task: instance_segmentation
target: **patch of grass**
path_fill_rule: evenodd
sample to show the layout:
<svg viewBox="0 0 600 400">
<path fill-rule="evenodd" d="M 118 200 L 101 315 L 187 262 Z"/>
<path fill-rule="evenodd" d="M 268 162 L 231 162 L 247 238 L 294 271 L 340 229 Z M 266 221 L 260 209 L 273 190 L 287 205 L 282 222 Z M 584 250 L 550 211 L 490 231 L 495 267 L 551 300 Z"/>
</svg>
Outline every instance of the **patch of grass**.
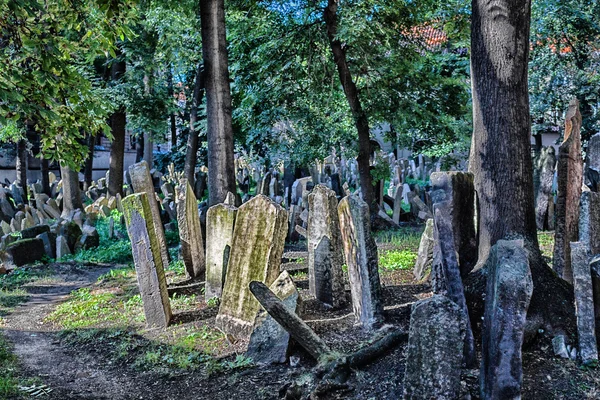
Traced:
<svg viewBox="0 0 600 400">
<path fill-rule="evenodd" d="M 50 274 L 48 270 L 43 268 L 20 267 L 13 270 L 10 274 L 0 275 L 0 290 L 12 290 L 17 289 L 26 284 L 40 279 L 49 276 Z"/>
<path fill-rule="evenodd" d="M 289 271 L 290 275 L 294 278 L 298 280 L 303 280 L 308 279 L 308 274 L 306 271 L 302 270 L 296 270 L 292 271 Z"/>
<path fill-rule="evenodd" d="M 10 351 L 10 346 L 4 337 L 0 334 L 0 398 L 10 398 L 19 394 L 19 382 L 17 377 L 18 365 L 16 356 Z"/>
<path fill-rule="evenodd" d="M 175 275 L 180 276 L 185 276 L 186 274 L 185 265 L 183 260 L 178 260 L 177 257 L 173 258 L 172 256 L 172 260 L 167 268 L 168 271 L 171 271 L 175 273 Z"/>
<path fill-rule="evenodd" d="M 379 257 L 379 265 L 380 269 L 391 270 L 404 270 L 413 268 L 417 255 L 414 251 L 408 250 L 394 251 L 396 250 L 389 250 L 381 253 Z"/>
<path fill-rule="evenodd" d="M 72 260 L 80 262 L 108 263 L 111 264 L 127 264 L 133 262 L 132 249 L 129 240 L 123 239 L 116 241 L 112 241 L 106 245 L 101 244 L 98 248 L 79 251 L 76 255 L 63 258 L 66 260 Z"/>
<path fill-rule="evenodd" d="M 380 231 L 374 233 L 374 237 L 378 245 L 384 245 L 388 247 L 394 247 L 400 249 L 412 249 L 417 250 L 419 246 L 422 230 L 416 230 L 412 228 L 401 228 L 399 229 Z"/>
<path fill-rule="evenodd" d="M 21 289 L 5 290 L 7 289 L 0 289 L 0 316 L 7 315 L 13 308 L 26 301 L 29 297 L 28 293 Z"/>
<path fill-rule="evenodd" d="M 114 283 L 120 286 L 129 283 L 136 278 L 136 270 L 131 266 L 124 268 L 112 269 L 108 272 L 99 276 L 97 280 L 100 283 Z"/>
<path fill-rule="evenodd" d="M 554 237 L 554 232 L 550 232 L 546 231 L 547 232 L 538 232 L 538 240 L 542 254 L 545 257 L 547 261 L 551 263 L 553 255 Z"/>
</svg>

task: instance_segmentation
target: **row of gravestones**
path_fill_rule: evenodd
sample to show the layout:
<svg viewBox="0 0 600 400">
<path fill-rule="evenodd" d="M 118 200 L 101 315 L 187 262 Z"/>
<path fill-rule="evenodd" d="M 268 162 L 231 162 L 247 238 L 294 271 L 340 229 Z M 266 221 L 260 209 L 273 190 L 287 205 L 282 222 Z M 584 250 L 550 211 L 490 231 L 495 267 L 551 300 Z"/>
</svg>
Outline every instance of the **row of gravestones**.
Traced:
<svg viewBox="0 0 600 400">
<path fill-rule="evenodd" d="M 199 276 L 206 274 L 205 291 L 207 298 L 220 297 L 220 307 L 216 319 L 217 328 L 232 336 L 249 340 L 249 350 L 255 359 L 279 359 L 283 354 L 269 351 L 272 346 L 283 348 L 289 336 L 268 318 L 248 287 L 253 280 L 265 283 L 295 312 L 298 300 L 297 290 L 286 271 L 280 272 L 285 239 L 288 232 L 288 216 L 286 210 L 266 196 L 259 194 L 237 208 L 233 204 L 233 195 L 224 203 L 208 208 L 206 220 L 206 250 L 204 254 L 195 197 L 189 186 L 185 183 L 175 187 L 182 252 L 187 272 Z M 356 321 L 368 329 L 382 321 L 383 309 L 377 264 L 377 249 L 370 232 L 369 212 L 366 203 L 354 196 L 347 196 L 338 204 L 335 192 L 323 185 L 318 185 L 308 197 L 309 284 L 311 293 L 318 299 L 332 307 L 341 307 L 347 302 L 342 267 L 344 260 L 348 268 L 351 297 Z M 163 254 L 166 248 L 161 233 L 162 224 L 153 209 L 158 210 L 147 166 L 142 162 L 131 167 L 129 171 L 136 193 L 123 199 L 123 207 L 148 326 L 166 327 L 171 319 L 171 312 L 164 275 L 164 267 L 168 261 Z"/>
</svg>

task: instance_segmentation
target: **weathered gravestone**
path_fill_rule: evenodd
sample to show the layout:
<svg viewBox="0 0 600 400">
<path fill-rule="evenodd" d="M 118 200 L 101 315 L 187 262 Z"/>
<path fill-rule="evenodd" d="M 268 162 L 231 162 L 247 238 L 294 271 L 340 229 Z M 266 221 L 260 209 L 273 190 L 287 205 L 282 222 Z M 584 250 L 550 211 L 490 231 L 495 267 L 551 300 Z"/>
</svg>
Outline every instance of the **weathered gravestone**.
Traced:
<svg viewBox="0 0 600 400">
<path fill-rule="evenodd" d="M 579 241 L 588 246 L 589 250 L 592 255 L 600 254 L 600 193 L 586 191 L 582 193 L 580 202 L 579 231 Z"/>
<path fill-rule="evenodd" d="M 454 400 L 459 398 L 466 321 L 464 314 L 459 306 L 445 296 L 435 295 L 430 298 L 416 302 L 412 307 L 409 332 L 409 339 L 407 348 L 406 367 L 404 378 L 404 399 L 411 400 L 433 399 L 440 400 Z"/>
<path fill-rule="evenodd" d="M 229 258 L 230 256 L 237 210 L 233 205 L 222 204 L 218 204 L 209 208 L 206 215 L 206 234 L 207 238 L 206 247 L 206 273 L 205 296 L 207 300 L 214 297 L 221 297 L 226 275 Z"/>
<path fill-rule="evenodd" d="M 583 163 L 581 155 L 581 147 L 580 130 L 582 121 L 578 101 L 575 99 L 570 102 L 566 117 L 564 140 L 559 149 L 557 172 L 558 178 L 557 199 L 555 213 L 555 239 L 553 255 L 553 268 L 557 274 L 567 281 L 572 282 L 572 273 L 570 251 L 570 242 L 575 242 L 578 238 L 579 207 L 583 176 Z"/>
<path fill-rule="evenodd" d="M 338 213 L 337 208 L 338 204 L 335 192 L 319 183 L 308 197 L 309 207 L 307 232 L 309 289 L 311 294 L 324 303 L 337 308 L 345 304 L 345 296 L 342 266 L 344 264 Z"/>
<path fill-rule="evenodd" d="M 432 187 L 431 196 L 434 204 L 446 201 L 448 202 L 446 209 L 450 217 L 454 239 L 454 246 L 458 254 L 458 260 L 461 276 L 465 277 L 476 265 L 478 256 L 477 245 L 477 238 L 474 219 L 475 213 L 475 192 L 472 173 L 458 172 L 436 172 L 431 174 L 431 183 Z"/>
<path fill-rule="evenodd" d="M 184 178 L 176 188 L 177 219 L 179 228 L 179 234 L 181 245 L 181 252 L 187 275 L 191 278 L 197 278 L 204 274 L 206 267 L 203 240 L 197 201 L 193 189 L 187 180 Z"/>
<path fill-rule="evenodd" d="M 586 161 L 584 173 L 584 183 L 589 187 L 591 191 L 596 192 L 600 191 L 600 133 L 597 133 L 590 138 L 586 152 Z"/>
<path fill-rule="evenodd" d="M 482 357 L 480 377 L 480 384 L 482 399 L 520 399 L 522 378 L 522 359 L 521 350 L 523 342 L 527 312 L 533 289 L 533 283 L 529 266 L 528 255 L 521 240 L 500 240 L 492 247 L 487 264 L 487 281 L 482 348 Z"/>
<path fill-rule="evenodd" d="M 403 185 L 397 185 L 396 188 L 394 196 L 393 214 L 393 218 L 392 218 L 394 223 L 399 224 L 402 211 L 403 191 Z"/>
<path fill-rule="evenodd" d="M 7 246 L 3 255 L 2 256 L 2 260 L 5 264 L 13 266 L 20 266 L 38 261 L 42 259 L 46 253 L 45 252 L 42 240 L 35 238 L 27 239 L 18 240 Z"/>
<path fill-rule="evenodd" d="M 240 207 L 237 213 L 222 298 L 218 314 L 216 318 L 216 326 L 224 332 L 240 338 L 249 337 L 257 313 L 260 307 L 258 302 L 249 290 L 250 281 L 258 281 L 270 285 L 278 276 L 287 228 L 287 212 L 280 206 L 264 195 L 258 195 Z"/>
<path fill-rule="evenodd" d="M 433 260 L 434 238 L 433 229 L 434 231 L 434 222 L 431 218 L 427 220 L 426 225 L 421 237 L 416 260 L 414 265 L 413 274 L 416 280 L 420 281 L 427 277 L 430 274 Z"/>
<path fill-rule="evenodd" d="M 345 259 L 348 270 L 354 314 L 356 322 L 365 328 L 371 328 L 383 321 L 383 303 L 378 268 L 378 257 L 376 244 L 371 234 L 370 224 L 369 207 L 364 201 L 353 195 L 343 197 L 338 206 L 338 212 Z"/>
<path fill-rule="evenodd" d="M 598 354 L 595 329 L 595 320 L 594 301 L 590 261 L 591 260 L 589 249 L 586 243 L 578 242 L 571 242 L 571 258 L 573 270 L 573 281 L 574 287 L 579 347 L 580 360 L 585 364 L 598 361 Z"/>
<path fill-rule="evenodd" d="M 555 151 L 553 145 L 542 148 L 539 157 L 535 159 L 534 177 L 535 199 L 536 226 L 540 230 L 548 229 L 550 225 L 548 208 L 553 197 L 552 188 L 556 161 Z"/>
<path fill-rule="evenodd" d="M 467 367 L 472 368 L 476 365 L 476 360 L 475 343 L 471 327 L 468 310 L 464 293 L 464 288 L 461 276 L 455 247 L 454 232 L 452 224 L 452 220 L 448 210 L 450 206 L 448 201 L 435 203 L 434 210 L 434 239 L 438 247 L 438 251 L 434 251 L 434 255 L 437 259 L 433 263 L 433 268 L 438 268 L 439 270 L 435 272 L 439 278 L 443 279 L 443 283 L 445 288 L 445 295 L 448 297 L 460 307 L 465 317 L 466 323 L 466 328 L 464 352 L 465 363 Z"/>
<path fill-rule="evenodd" d="M 261 307 L 257 315 L 255 320 L 246 355 L 258 364 L 286 363 L 290 335 L 284 328 L 269 315 L 265 309 Z M 299 298 L 299 294 L 288 272 L 284 270 L 277 279 L 270 285 L 270 289 L 283 303 L 290 312 L 296 313 Z"/>
<path fill-rule="evenodd" d="M 128 170 L 132 185 L 135 193 L 146 193 L 153 219 L 153 226 L 155 230 L 155 235 L 159 248 L 163 265 L 165 266 L 169 265 L 169 258 L 164 229 L 161 221 L 161 217 L 158 202 L 157 202 L 152 178 L 149 171 L 148 164 L 144 161 L 140 161 L 142 162 L 131 165 Z"/>
<path fill-rule="evenodd" d="M 172 316 L 160 248 L 156 233 L 152 211 L 146 193 L 137 193 L 126 197 L 123 201 L 124 214 L 128 233 L 131 242 L 139 289 L 143 304 L 147 325 L 153 327 L 167 327 Z"/>
</svg>

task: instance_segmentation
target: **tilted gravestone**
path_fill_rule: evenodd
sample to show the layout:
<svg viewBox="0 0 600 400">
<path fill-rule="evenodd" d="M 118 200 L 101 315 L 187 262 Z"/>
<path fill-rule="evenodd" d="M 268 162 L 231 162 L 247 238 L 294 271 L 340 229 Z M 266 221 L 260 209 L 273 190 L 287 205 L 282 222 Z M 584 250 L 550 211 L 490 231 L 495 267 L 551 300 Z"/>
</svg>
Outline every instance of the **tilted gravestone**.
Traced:
<svg viewBox="0 0 600 400">
<path fill-rule="evenodd" d="M 445 296 L 435 295 L 433 297 L 413 303 L 410 320 L 409 337 L 407 349 L 407 360 L 404 378 L 404 399 L 413 400 L 429 399 L 444 400 L 451 400 L 458 399 L 461 385 L 460 380 L 463 358 L 463 352 L 466 323 L 465 317 L 459 306 Z"/>
<path fill-rule="evenodd" d="M 225 280 L 230 255 L 237 212 L 237 208 L 232 205 L 222 204 L 216 204 L 208 209 L 206 216 L 206 273 L 205 296 L 207 300 L 214 297 L 221 297 Z"/>
<path fill-rule="evenodd" d="M 433 260 L 434 237 L 433 232 L 433 219 L 427 219 L 426 225 L 421 237 L 416 260 L 414 265 L 413 274 L 416 280 L 420 281 L 427 277 L 430 273 Z"/>
<path fill-rule="evenodd" d="M 151 209 L 146 193 L 137 193 L 126 197 L 123 201 L 123 205 L 125 220 L 132 247 L 133 257 L 137 275 L 138 285 L 143 304 L 147 326 L 164 327 L 168 326 L 172 315 L 162 259 Z"/>
<path fill-rule="evenodd" d="M 555 213 L 555 239 L 553 255 L 553 268 L 559 276 L 569 282 L 573 279 L 572 273 L 570 251 L 570 242 L 578 241 L 578 231 L 579 209 L 583 175 L 583 163 L 581 153 L 581 143 L 580 132 L 582 120 L 578 101 L 575 99 L 570 102 L 566 117 L 565 132 L 565 138 L 559 149 L 557 172 L 558 177 L 557 198 Z"/>
<path fill-rule="evenodd" d="M 482 336 L 482 357 L 480 377 L 481 396 L 485 399 L 519 399 L 521 395 L 522 371 L 522 359 L 521 350 L 523 342 L 527 312 L 533 289 L 533 283 L 529 266 L 528 254 L 523 245 L 523 240 L 500 240 L 492 247 L 487 264 L 488 273 L 485 305 L 484 324 Z"/>
<path fill-rule="evenodd" d="M 184 178 L 176 188 L 177 219 L 179 228 L 179 234 L 181 245 L 181 252 L 187 275 L 191 278 L 197 278 L 201 276 L 205 273 L 206 267 L 203 240 L 197 201 L 193 189 L 187 180 Z"/>
<path fill-rule="evenodd" d="M 539 230 L 543 230 L 547 228 L 551 225 L 549 219 L 550 216 L 548 210 L 553 195 L 552 190 L 556 160 L 555 151 L 553 146 L 549 146 L 543 148 L 539 156 L 535 161 L 534 177 L 535 201 L 536 225 Z"/>
<path fill-rule="evenodd" d="M 269 315 L 265 309 L 261 307 L 255 320 L 246 355 L 258 364 L 286 363 L 290 334 Z M 283 303 L 290 312 L 296 313 L 299 299 L 299 294 L 288 272 L 284 270 L 277 279 L 270 285 L 270 289 Z"/>
<path fill-rule="evenodd" d="M 369 208 L 365 202 L 353 194 L 342 199 L 338 206 L 338 212 L 345 259 L 348 270 L 354 314 L 356 322 L 365 328 L 371 328 L 383 322 L 383 303 L 378 268 L 378 256 L 376 244 L 371 234 Z"/>
<path fill-rule="evenodd" d="M 338 213 L 337 212 L 337 200 L 335 192 L 319 183 L 308 197 L 309 207 L 307 231 L 309 289 L 311 294 L 321 302 L 337 308 L 346 304 L 342 266 L 344 264 Z"/>
<path fill-rule="evenodd" d="M 598 352 L 597 348 L 594 303 L 594 297 L 590 264 L 591 258 L 588 245 L 582 242 L 571 242 L 571 258 L 573 270 L 573 279 L 575 299 L 579 347 L 579 353 L 581 360 L 584 364 L 595 362 L 598 360 Z"/>
<path fill-rule="evenodd" d="M 394 223 L 399 224 L 402 211 L 403 191 L 403 185 L 400 184 L 396 186 L 394 197 L 393 214 L 393 218 L 392 218 Z"/>
<path fill-rule="evenodd" d="M 580 202 L 579 231 L 579 241 L 585 243 L 592 255 L 600 254 L 600 193 L 586 191 L 582 193 Z"/>
<path fill-rule="evenodd" d="M 280 206 L 264 195 L 257 195 L 238 209 L 235 224 L 231 248 L 221 302 L 218 314 L 216 318 L 216 326 L 224 332 L 240 338 L 249 337 L 255 318 L 260 306 L 248 288 L 251 281 L 258 281 L 270 285 L 278 276 L 287 228 L 287 212 Z"/>
</svg>

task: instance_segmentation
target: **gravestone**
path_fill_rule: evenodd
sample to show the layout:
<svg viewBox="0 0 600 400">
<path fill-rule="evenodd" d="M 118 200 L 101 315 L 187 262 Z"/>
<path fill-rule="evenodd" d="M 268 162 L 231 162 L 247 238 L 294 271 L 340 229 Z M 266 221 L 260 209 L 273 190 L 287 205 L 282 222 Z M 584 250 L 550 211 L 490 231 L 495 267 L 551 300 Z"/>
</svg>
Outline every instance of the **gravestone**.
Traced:
<svg viewBox="0 0 600 400">
<path fill-rule="evenodd" d="M 64 258 L 64 257 L 72 254 L 72 253 L 69 247 L 67 238 L 62 235 L 58 235 L 56 239 L 56 258 L 59 259 Z"/>
<path fill-rule="evenodd" d="M 128 170 L 132 184 L 133 190 L 137 193 L 146 193 L 153 219 L 153 226 L 155 230 L 155 235 L 160 251 L 163 266 L 169 266 L 169 258 L 164 229 L 162 224 L 159 206 L 156 197 L 153 182 L 148 165 L 145 161 L 141 161 L 141 162 L 131 165 Z"/>
<path fill-rule="evenodd" d="M 372 328 L 383 321 L 383 303 L 378 268 L 378 258 L 377 247 L 371 233 L 369 209 L 368 205 L 358 197 L 351 195 L 343 198 L 338 205 L 338 213 L 345 259 L 348 270 L 355 321 L 364 328 Z"/>
<path fill-rule="evenodd" d="M 588 246 L 584 243 L 580 242 L 571 242 L 571 258 L 573 270 L 573 279 L 575 299 L 579 346 L 579 352 L 581 360 L 584 364 L 589 364 L 598 360 L 598 354 L 595 329 L 596 329 L 595 322 L 594 299 L 590 263 L 591 258 Z"/>
<path fill-rule="evenodd" d="M 558 177 L 557 198 L 555 209 L 555 239 L 553 255 L 553 268 L 557 274 L 567 281 L 572 282 L 572 273 L 570 251 L 570 242 L 578 241 L 579 207 L 583 175 L 583 163 L 581 155 L 581 147 L 580 130 L 582 121 L 578 101 L 575 99 L 570 102 L 566 117 L 564 140 L 559 149 L 557 172 Z"/>
<path fill-rule="evenodd" d="M 208 209 L 206 216 L 206 274 L 205 297 L 207 300 L 214 297 L 221 297 L 226 275 L 229 258 L 231 250 L 234 229 L 237 211 L 237 208 L 232 205 L 222 204 L 216 204 Z"/>
<path fill-rule="evenodd" d="M 434 204 L 446 201 L 448 202 L 446 209 L 451 220 L 452 230 L 454 237 L 454 246 L 458 254 L 458 261 L 462 278 L 466 276 L 476 265 L 478 256 L 477 243 L 477 238 L 474 219 L 475 217 L 475 192 L 472 173 L 458 172 L 436 172 L 431 175 L 431 183 L 432 187 L 431 196 Z"/>
<path fill-rule="evenodd" d="M 420 281 L 427 277 L 430 274 L 433 260 L 434 238 L 433 231 L 434 226 L 433 219 L 428 219 L 424 230 L 421 237 L 416 260 L 414 265 L 413 274 L 416 280 Z"/>
<path fill-rule="evenodd" d="M 585 244 L 593 255 L 600 254 L 600 193 L 587 191 L 582 193 L 580 202 L 579 233 L 579 241 Z"/>
<path fill-rule="evenodd" d="M 600 191 L 600 133 L 593 135 L 588 142 L 586 153 L 586 159 L 584 175 L 584 183 L 589 187 L 591 191 L 596 192 Z"/>
<path fill-rule="evenodd" d="M 403 189 L 403 185 L 398 184 L 396 188 L 394 196 L 393 213 L 393 218 L 392 218 L 394 223 L 399 224 L 402 211 Z"/>
<path fill-rule="evenodd" d="M 533 283 L 529 266 L 528 254 L 523 245 L 523 240 L 500 240 L 492 247 L 487 264 L 488 273 L 485 304 L 484 325 L 482 336 L 482 357 L 480 377 L 481 397 L 487 399 L 521 399 L 522 369 L 522 357 L 521 350 L 523 342 L 527 312 L 533 289 Z"/>
<path fill-rule="evenodd" d="M 556 160 L 555 151 L 553 146 L 548 146 L 543 148 L 539 156 L 535 161 L 534 177 L 535 197 L 535 202 L 536 224 L 538 230 L 543 230 L 549 227 L 549 216 L 548 209 L 550 200 L 553 195 L 552 190 Z"/>
<path fill-rule="evenodd" d="M 324 185 L 318 184 L 308 197 L 309 206 L 307 232 L 309 289 L 311 294 L 320 301 L 336 308 L 343 306 L 345 302 L 345 296 L 342 266 L 344 264 L 337 206 L 337 200 L 335 192 Z"/>
<path fill-rule="evenodd" d="M 257 195 L 239 208 L 236 217 L 231 248 L 219 312 L 216 318 L 216 326 L 224 332 L 238 338 L 249 337 L 257 313 L 260 307 L 258 302 L 249 290 L 250 281 L 258 281 L 270 285 L 278 276 L 287 228 L 287 212 L 280 206 L 264 195 Z"/>
<path fill-rule="evenodd" d="M 2 260 L 5 264 L 13 266 L 21 266 L 39 261 L 45 256 L 44 244 L 41 239 L 33 238 L 31 239 L 22 239 L 8 245 L 7 246 L 2 256 Z"/>
<path fill-rule="evenodd" d="M 404 399 L 415 400 L 429 399 L 444 400 L 454 400 L 459 398 L 466 321 L 463 313 L 459 306 L 445 296 L 435 295 L 430 298 L 416 302 L 412 305 L 404 380 Z"/>
<path fill-rule="evenodd" d="M 277 322 L 269 315 L 265 309 L 261 307 L 255 319 L 247 351 L 246 356 L 252 359 L 255 364 L 265 364 L 284 363 L 286 362 L 290 336 L 288 332 Z M 296 313 L 299 299 L 299 294 L 288 272 L 284 270 L 280 275 L 270 286 L 270 290 L 279 298 L 290 312 Z"/>
<path fill-rule="evenodd" d="M 202 233 L 200 223 L 197 200 L 192 188 L 187 179 L 183 179 L 176 188 L 177 219 L 179 228 L 179 234 L 181 245 L 181 254 L 184 262 L 187 275 L 191 278 L 197 278 L 205 274 L 206 266 Z"/>
<path fill-rule="evenodd" d="M 124 215 L 128 233 L 131 243 L 139 290 L 142 299 L 147 325 L 151 327 L 167 327 L 172 317 L 161 253 L 161 249 L 157 238 L 153 215 L 149 201 L 146 193 L 137 193 L 126 197 L 123 201 Z"/>
</svg>

